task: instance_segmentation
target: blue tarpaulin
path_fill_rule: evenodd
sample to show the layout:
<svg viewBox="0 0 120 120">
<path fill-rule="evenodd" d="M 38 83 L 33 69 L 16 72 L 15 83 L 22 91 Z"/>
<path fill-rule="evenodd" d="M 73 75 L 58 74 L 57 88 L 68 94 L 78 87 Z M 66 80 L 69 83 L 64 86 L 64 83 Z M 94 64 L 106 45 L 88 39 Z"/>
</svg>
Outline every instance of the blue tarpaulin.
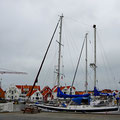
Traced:
<svg viewBox="0 0 120 120">
<path fill-rule="evenodd" d="M 91 95 L 89 94 L 77 95 L 71 95 L 65 94 L 61 91 L 59 87 L 57 89 L 57 97 L 64 98 L 70 98 L 83 97 L 87 97 Z"/>
<path fill-rule="evenodd" d="M 88 104 L 90 104 L 90 97 L 76 97 L 78 98 L 73 98 L 72 101 L 73 101 L 79 105 L 81 104 L 82 100 L 88 100 Z"/>
</svg>

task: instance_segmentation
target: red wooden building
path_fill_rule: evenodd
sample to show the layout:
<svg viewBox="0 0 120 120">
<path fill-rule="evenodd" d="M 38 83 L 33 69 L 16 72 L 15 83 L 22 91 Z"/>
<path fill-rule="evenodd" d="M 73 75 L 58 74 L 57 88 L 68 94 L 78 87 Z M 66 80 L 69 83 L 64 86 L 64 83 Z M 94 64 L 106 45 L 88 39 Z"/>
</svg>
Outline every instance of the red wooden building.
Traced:
<svg viewBox="0 0 120 120">
<path fill-rule="evenodd" d="M 52 90 L 48 87 L 50 86 L 46 86 L 42 89 L 41 94 L 42 92 L 44 102 L 47 102 L 53 99 Z"/>
<path fill-rule="evenodd" d="M 0 99 L 4 99 L 5 97 L 5 93 L 1 87 L 0 89 Z"/>
</svg>

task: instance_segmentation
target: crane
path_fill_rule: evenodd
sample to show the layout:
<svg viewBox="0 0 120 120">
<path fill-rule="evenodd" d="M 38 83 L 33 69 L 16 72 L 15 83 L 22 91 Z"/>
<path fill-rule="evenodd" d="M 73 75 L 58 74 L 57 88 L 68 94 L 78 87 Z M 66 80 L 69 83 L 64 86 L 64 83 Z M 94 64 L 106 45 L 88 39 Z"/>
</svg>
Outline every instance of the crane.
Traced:
<svg viewBox="0 0 120 120">
<path fill-rule="evenodd" d="M 0 71 L 0 74 L 28 74 L 25 72 L 21 72 L 9 71 Z"/>
<path fill-rule="evenodd" d="M 0 71 L 0 74 L 28 74 L 26 72 L 22 72 L 10 71 Z M 2 78 L 0 80 L 0 87 L 1 89 L 1 84 Z"/>
</svg>

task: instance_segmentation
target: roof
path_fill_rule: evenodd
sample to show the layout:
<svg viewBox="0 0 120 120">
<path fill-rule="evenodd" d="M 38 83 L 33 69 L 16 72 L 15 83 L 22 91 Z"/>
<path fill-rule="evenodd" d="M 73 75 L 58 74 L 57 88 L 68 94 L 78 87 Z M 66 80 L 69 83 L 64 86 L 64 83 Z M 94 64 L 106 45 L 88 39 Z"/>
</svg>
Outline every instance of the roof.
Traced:
<svg viewBox="0 0 120 120">
<path fill-rule="evenodd" d="M 44 97 L 46 95 L 53 92 L 52 91 L 49 87 L 50 86 L 45 86 L 42 90 L 41 92 Z"/>
<path fill-rule="evenodd" d="M 85 91 L 76 91 L 75 94 L 78 95 L 82 95 L 86 93 Z M 88 91 L 88 94 L 92 94 L 94 92 L 92 91 Z"/>
<path fill-rule="evenodd" d="M 65 88 L 69 89 L 71 86 L 63 86 L 59 88 L 61 89 L 59 90 L 63 90 Z M 57 92 L 57 86 L 54 86 L 52 90 L 53 92 Z M 71 87 L 74 89 L 75 91 L 75 87 Z"/>
<path fill-rule="evenodd" d="M 41 94 L 44 96 L 48 94 L 48 93 L 52 93 L 48 90 L 46 91 L 45 91 Z"/>
<path fill-rule="evenodd" d="M 23 93 L 24 89 L 29 89 L 29 92 L 32 88 L 32 85 L 16 85 L 16 86 L 19 90 L 20 88 Z M 34 86 L 34 89 L 38 89 L 40 92 L 40 86 Z"/>
<path fill-rule="evenodd" d="M 105 89 L 101 91 L 104 93 L 112 93 L 112 90 L 108 89 Z"/>
<path fill-rule="evenodd" d="M 45 86 L 41 91 L 45 91 L 49 89 L 51 91 L 52 91 L 49 86 Z"/>
<path fill-rule="evenodd" d="M 52 89 L 52 92 L 56 87 L 58 86 L 54 86 Z"/>
<path fill-rule="evenodd" d="M 39 90 L 33 90 L 31 94 L 31 96 L 37 91 Z M 26 96 L 29 96 L 31 91 L 30 90 Z"/>
<path fill-rule="evenodd" d="M 77 95 L 81 95 L 85 93 L 84 91 L 76 91 L 75 94 Z"/>
</svg>

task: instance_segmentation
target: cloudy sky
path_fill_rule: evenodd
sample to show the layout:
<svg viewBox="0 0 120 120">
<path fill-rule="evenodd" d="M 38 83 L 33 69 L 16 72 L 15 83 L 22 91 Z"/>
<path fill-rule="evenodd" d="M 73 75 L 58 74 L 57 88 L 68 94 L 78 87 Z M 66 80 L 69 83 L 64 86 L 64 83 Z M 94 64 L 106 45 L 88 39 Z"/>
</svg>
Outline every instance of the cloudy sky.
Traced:
<svg viewBox="0 0 120 120">
<path fill-rule="evenodd" d="M 89 65 L 93 60 L 93 24 L 97 24 L 97 81 L 97 85 L 100 89 L 107 88 L 116 89 L 120 89 L 120 73 L 119 75 L 120 67 L 120 43 L 119 38 L 120 32 L 119 27 L 120 29 L 120 6 L 119 8 L 120 2 L 119 0 L 55 0 L 0 0 L 0 70 L 20 71 L 27 72 L 27 75 L 7 74 L 0 75 L 0 77 L 2 80 L 2 86 L 5 90 L 10 84 L 33 84 L 34 80 L 43 57 L 55 27 L 60 15 L 63 13 L 64 17 L 63 22 L 62 44 L 65 44 L 62 48 L 62 65 L 65 65 L 60 69 L 65 75 L 64 80 L 61 80 L 61 85 L 71 85 L 77 61 L 84 38 L 86 32 L 88 32 L 88 43 L 90 44 L 88 48 L 88 59 Z M 58 49 L 58 44 L 56 41 L 59 37 L 57 32 L 54 39 L 46 60 L 39 78 L 39 84 L 42 88 L 46 85 L 53 87 L 56 83 L 55 67 L 57 64 Z M 78 90 L 84 90 L 85 73 L 84 65 L 85 67 L 84 54 L 81 61 L 76 79 L 75 84 L 74 84 Z M 93 70 L 89 67 L 88 89 L 93 89 Z"/>
</svg>

